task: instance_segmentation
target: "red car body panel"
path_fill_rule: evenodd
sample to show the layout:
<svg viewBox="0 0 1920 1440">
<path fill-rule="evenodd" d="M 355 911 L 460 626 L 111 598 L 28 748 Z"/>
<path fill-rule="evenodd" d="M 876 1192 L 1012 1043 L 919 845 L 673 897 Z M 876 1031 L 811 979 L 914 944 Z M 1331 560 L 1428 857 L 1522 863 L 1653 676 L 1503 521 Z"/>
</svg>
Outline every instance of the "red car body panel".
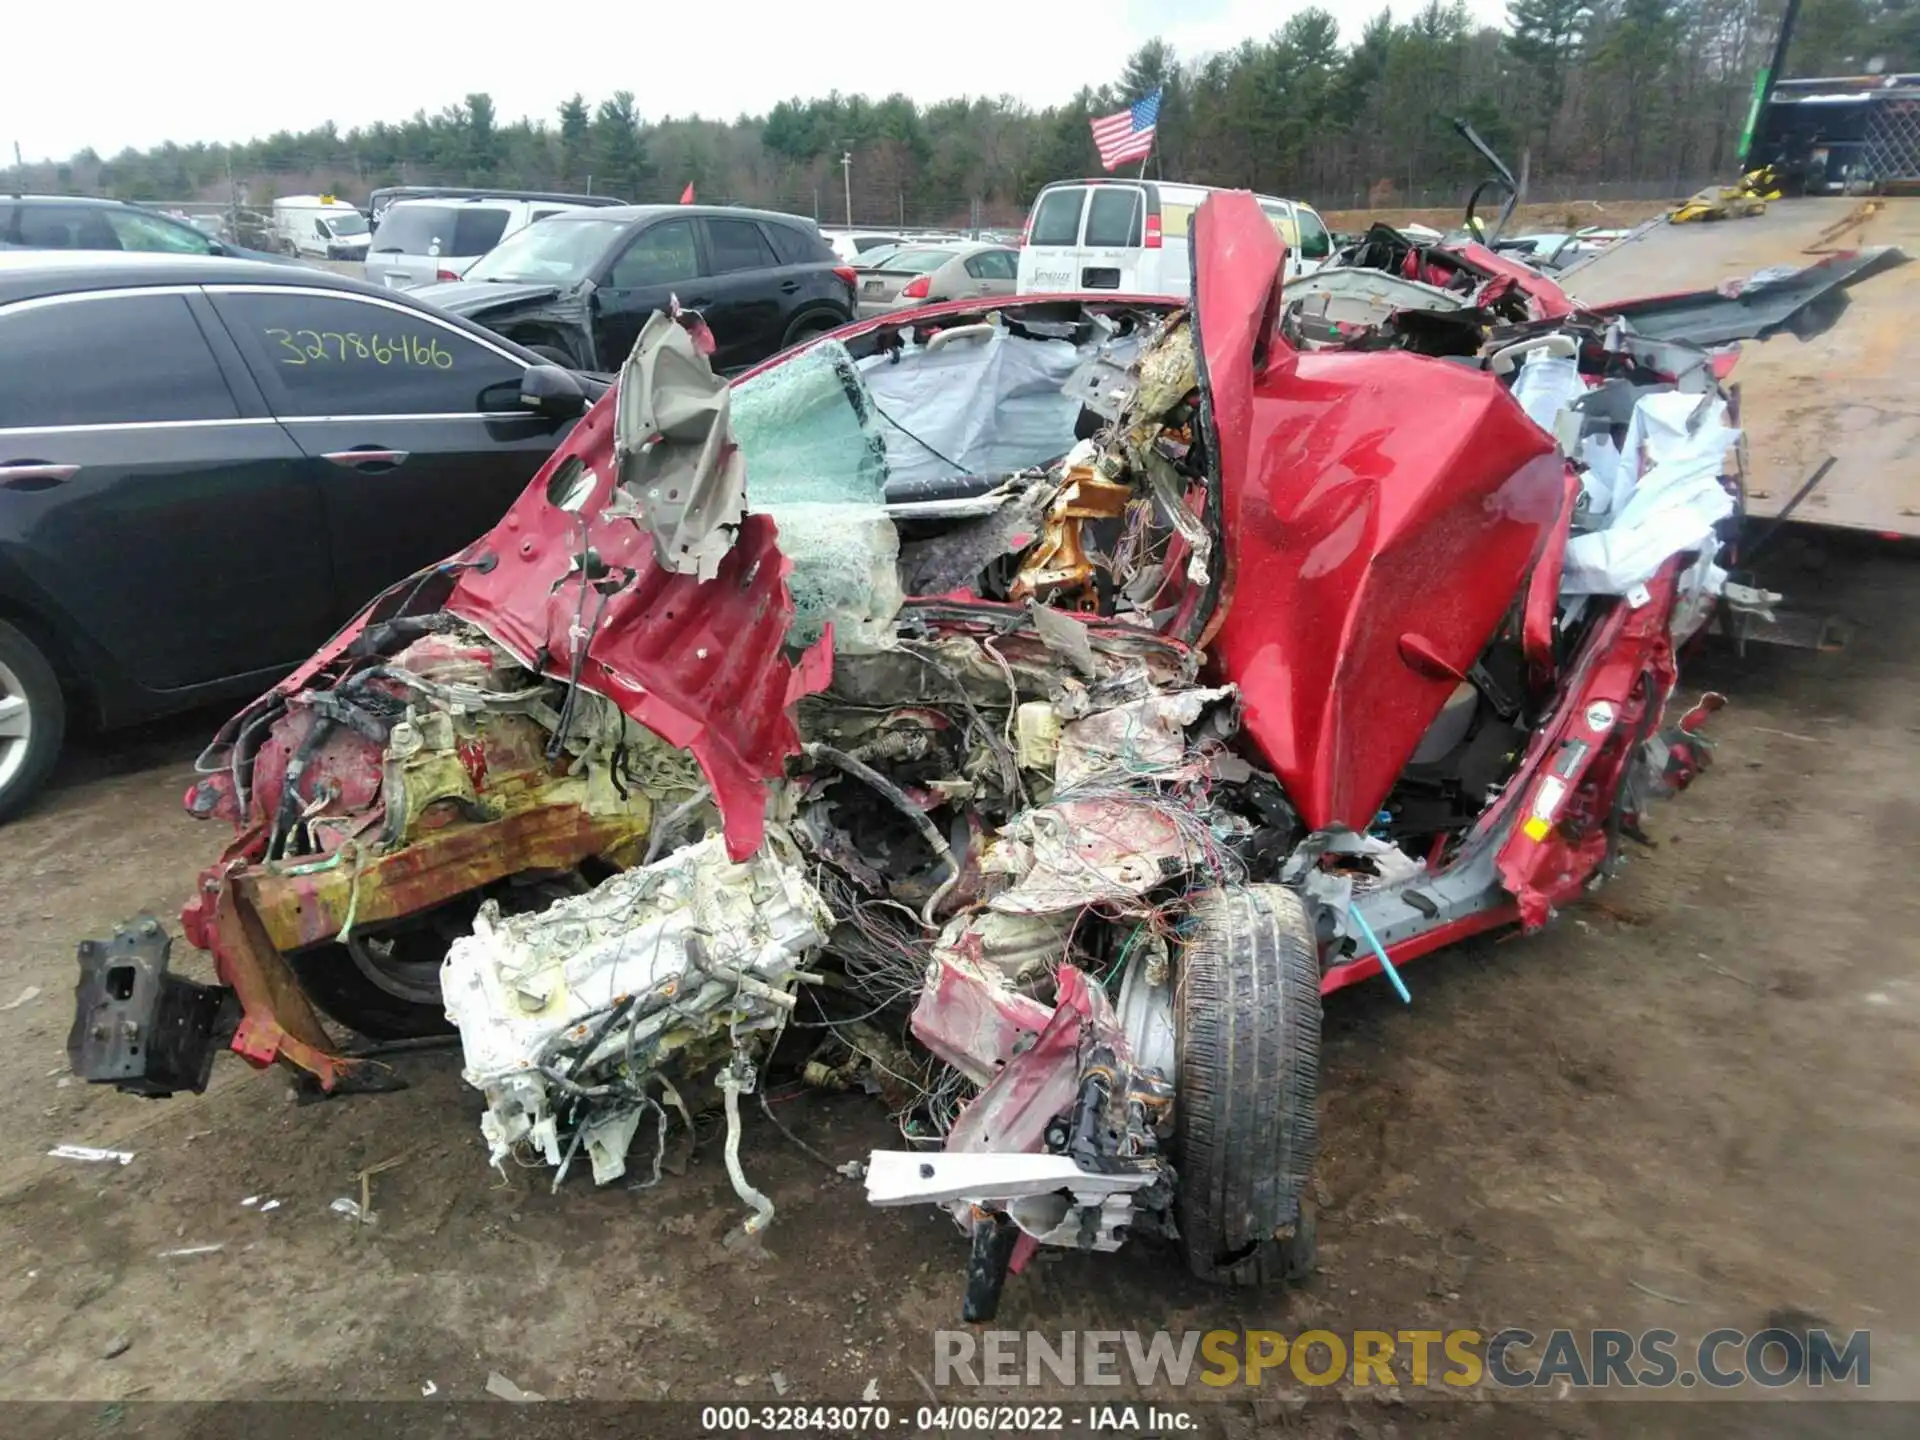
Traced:
<svg viewBox="0 0 1920 1440">
<path fill-rule="evenodd" d="M 801 684 L 783 650 L 793 610 L 785 582 L 791 566 L 777 548 L 773 520 L 748 514 L 713 580 L 705 582 L 658 565 L 651 535 L 630 519 L 603 516 L 617 476 L 613 450 L 614 393 L 610 391 L 576 428 L 472 555 L 489 549 L 499 558 L 492 570 L 464 569 L 446 606 L 552 679 L 567 679 L 579 664 L 580 684 L 603 695 L 670 744 L 693 753 L 713 788 L 731 857 L 741 861 L 758 848 L 764 834 L 766 787 L 800 746 L 789 705 L 830 675 L 830 657 L 810 656 L 801 663 L 808 682 Z M 548 501 L 547 477 L 576 455 L 595 476 L 593 491 L 577 516 Z M 577 563 L 584 543 L 612 570 L 633 570 L 637 580 L 606 597 L 593 589 Z"/>
<path fill-rule="evenodd" d="M 1570 315 L 1576 307 L 1573 301 L 1555 281 L 1529 266 L 1476 242 L 1448 245 L 1448 251 L 1496 280 L 1503 280 L 1528 295 L 1539 319 L 1557 319 Z M 1492 297 L 1483 292 L 1479 303 L 1488 303 Z"/>
<path fill-rule="evenodd" d="M 1491 639 L 1560 518 L 1566 493 L 1566 464 L 1494 376 L 1402 352 L 1295 352 L 1273 329 L 1283 248 L 1256 208 L 1210 204 L 1196 218 L 1196 261 L 1202 268 L 1200 329 L 1219 440 L 1224 529 L 1233 550 L 1232 595 L 1210 646 L 1219 674 L 1242 688 L 1246 727 L 1310 828 L 1366 828 L 1446 698 Z"/>
<path fill-rule="evenodd" d="M 1574 900 L 1607 859 L 1610 815 L 1639 746 L 1657 723 L 1678 676 L 1669 628 L 1682 560 L 1674 560 L 1648 583 L 1648 600 L 1637 607 L 1617 604 L 1595 627 L 1566 673 L 1553 709 L 1535 731 L 1515 775 L 1499 799 L 1479 819 L 1461 853 L 1469 853 L 1479 841 L 1497 845 L 1495 864 L 1501 887 L 1512 899 L 1420 932 L 1388 948 L 1389 957 L 1397 966 L 1484 931 L 1519 922 L 1529 932 L 1547 924 L 1555 907 Z M 1364 949 L 1352 959 L 1326 966 L 1320 986 L 1323 996 L 1383 973 L 1375 955 Z M 1560 786 L 1548 823 L 1529 828 L 1526 822 L 1542 809 L 1543 787 Z M 1594 725 L 1600 705 L 1607 707 L 1607 724 Z"/>
<path fill-rule="evenodd" d="M 1656 726 L 1677 678 L 1670 628 L 1681 561 L 1671 559 L 1646 587 L 1649 596 L 1642 604 L 1617 603 L 1599 623 L 1565 682 L 1555 712 L 1535 730 L 1518 772 L 1502 798 L 1502 810 L 1517 809 L 1521 818 L 1509 831 L 1498 856 L 1500 882 L 1518 901 L 1521 921 L 1530 931 L 1547 923 L 1553 907 L 1574 899 L 1605 860 L 1609 846 L 1608 825 L 1629 765 Z M 1530 832 L 1525 818 L 1544 813 L 1547 821 Z M 1609 715 L 1604 725 L 1593 724 L 1602 704 Z"/>
</svg>

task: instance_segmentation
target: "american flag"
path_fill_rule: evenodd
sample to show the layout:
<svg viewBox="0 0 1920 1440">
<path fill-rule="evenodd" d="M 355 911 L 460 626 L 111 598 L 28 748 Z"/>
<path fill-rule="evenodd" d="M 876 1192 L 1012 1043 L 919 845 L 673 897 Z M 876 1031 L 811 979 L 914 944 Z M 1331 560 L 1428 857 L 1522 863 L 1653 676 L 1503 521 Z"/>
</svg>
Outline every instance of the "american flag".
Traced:
<svg viewBox="0 0 1920 1440">
<path fill-rule="evenodd" d="M 1159 88 L 1121 112 L 1091 121 L 1091 129 L 1104 169 L 1111 171 L 1124 162 L 1143 159 L 1152 151 L 1162 92 Z"/>
</svg>

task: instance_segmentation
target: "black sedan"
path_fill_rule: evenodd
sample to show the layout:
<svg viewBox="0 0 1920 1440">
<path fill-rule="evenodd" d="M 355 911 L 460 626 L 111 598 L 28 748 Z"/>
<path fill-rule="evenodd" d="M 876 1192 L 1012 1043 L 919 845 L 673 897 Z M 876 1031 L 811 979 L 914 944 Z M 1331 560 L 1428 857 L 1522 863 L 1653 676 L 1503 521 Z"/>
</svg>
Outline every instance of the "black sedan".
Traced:
<svg viewBox="0 0 1920 1440">
<path fill-rule="evenodd" d="M 380 589 L 446 557 L 494 523 L 604 384 L 557 368 L 510 341 L 409 298 L 316 270 L 208 257 L 0 251 L 0 819 L 21 808 L 49 773 L 70 716 L 113 727 L 265 685 L 303 658 Z"/>
<path fill-rule="evenodd" d="M 812 221 L 790 215 L 734 208 L 658 205 L 598 209 L 551 216 L 515 233 L 469 267 L 464 279 L 411 292 L 449 311 L 478 321 L 560 364 L 612 371 L 625 359 L 650 314 L 678 305 L 701 314 L 715 339 L 714 367 L 725 372 L 745 367 L 853 319 L 855 272 L 839 260 Z"/>
<path fill-rule="evenodd" d="M 57 250 L 94 250 L 116 252 L 179 254 L 251 259 L 288 264 L 300 263 L 293 259 L 215 239 L 183 221 L 135 204 L 96 197 L 28 195 L 0 195 L 0 247 Z"/>
</svg>

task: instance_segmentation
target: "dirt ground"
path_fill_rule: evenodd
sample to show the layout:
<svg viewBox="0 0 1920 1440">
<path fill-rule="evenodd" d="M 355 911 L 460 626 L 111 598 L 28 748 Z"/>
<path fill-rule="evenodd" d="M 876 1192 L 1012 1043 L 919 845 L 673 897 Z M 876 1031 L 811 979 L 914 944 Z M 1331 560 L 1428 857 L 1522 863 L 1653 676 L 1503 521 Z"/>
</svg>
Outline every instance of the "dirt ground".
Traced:
<svg viewBox="0 0 1920 1440">
<path fill-rule="evenodd" d="M 1629 228 L 1668 211 L 1683 196 L 1664 201 L 1593 201 L 1528 203 L 1518 207 L 1506 233 L 1513 235 L 1542 231 L 1576 230 L 1584 227 Z M 1322 212 L 1325 223 L 1336 233 L 1358 233 L 1377 223 L 1400 226 L 1416 222 L 1445 232 L 1462 223 L 1461 206 Z"/>
<path fill-rule="evenodd" d="M 1780 1310 L 1872 1332 L 1873 1392 L 1920 1399 L 1920 1184 L 1920 889 L 1920 567 L 1891 547 L 1832 548 L 1787 582 L 1855 626 L 1846 651 L 1700 656 L 1682 680 L 1728 691 L 1715 769 L 1653 818 L 1658 850 L 1636 853 L 1621 880 L 1538 936 L 1475 942 L 1410 967 L 1411 1006 L 1373 982 L 1327 1006 L 1319 1275 L 1294 1292 L 1229 1295 L 1191 1282 L 1174 1256 L 1139 1245 L 1119 1258 L 1053 1253 L 1010 1283 L 999 1325 L 1012 1329 L 1584 1327 L 1759 1328 Z M 772 1402 L 779 1372 L 787 1401 L 924 1400 L 934 1329 L 956 1325 L 965 1255 L 952 1223 L 929 1212 L 867 1210 L 859 1190 L 751 1116 L 744 1151 L 749 1174 L 780 1206 L 762 1246 L 724 1244 L 743 1217 L 712 1144 L 655 1190 L 594 1189 L 581 1174 L 555 1195 L 544 1172 L 491 1173 L 452 1053 L 403 1059 L 408 1091 L 296 1106 L 286 1078 L 222 1059 L 208 1095 L 150 1103 L 63 1078 L 76 941 L 144 908 L 169 917 L 222 836 L 181 813 L 193 753 L 216 716 L 82 744 L 46 801 L 0 835 L 0 1310 L 0 1398 L 91 1401 L 75 1433 L 95 1433 L 137 1399 L 478 1400 L 491 1370 L 545 1396 Z M 1394 1435 L 1454 1427 L 1497 1408 L 1440 1398 L 1391 1407 L 1360 1395 L 1209 1417 L 1218 1434 Z M 873 1101 L 807 1095 L 779 1107 L 797 1135 L 837 1163 L 889 1138 Z M 371 1182 L 376 1223 L 359 1225 L 329 1211 L 366 1166 L 392 1160 Z M 123 1168 L 48 1159 L 57 1142 L 124 1147 L 137 1157 Z M 1606 1428 L 1568 1410 L 1557 1434 Z"/>
</svg>

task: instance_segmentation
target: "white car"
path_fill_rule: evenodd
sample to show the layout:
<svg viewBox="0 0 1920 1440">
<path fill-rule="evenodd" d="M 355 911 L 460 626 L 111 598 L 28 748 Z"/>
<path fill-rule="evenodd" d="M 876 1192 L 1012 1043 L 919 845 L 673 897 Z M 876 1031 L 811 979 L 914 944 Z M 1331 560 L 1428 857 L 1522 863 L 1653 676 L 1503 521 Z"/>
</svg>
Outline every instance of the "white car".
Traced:
<svg viewBox="0 0 1920 1440">
<path fill-rule="evenodd" d="M 1125 294 L 1187 297 L 1191 283 L 1187 237 L 1192 218 L 1212 187 L 1153 181 L 1092 179 L 1058 182 L 1041 189 L 1029 216 L 1019 262 L 1018 294 L 1112 291 Z M 1309 205 L 1277 197 L 1255 196 L 1287 247 L 1286 278 L 1290 280 L 1317 270 L 1331 254 L 1331 239 L 1322 219 Z"/>
<path fill-rule="evenodd" d="M 861 264 L 863 255 L 884 246 L 897 246 L 904 237 L 896 231 L 820 227 L 820 233 L 841 260 L 856 267 Z"/>
<path fill-rule="evenodd" d="M 469 267 L 503 239 L 549 216 L 590 208 L 557 202 L 491 198 L 425 198 L 393 202 L 382 212 L 366 256 L 366 279 L 389 288 L 411 288 L 461 279 Z"/>
</svg>

